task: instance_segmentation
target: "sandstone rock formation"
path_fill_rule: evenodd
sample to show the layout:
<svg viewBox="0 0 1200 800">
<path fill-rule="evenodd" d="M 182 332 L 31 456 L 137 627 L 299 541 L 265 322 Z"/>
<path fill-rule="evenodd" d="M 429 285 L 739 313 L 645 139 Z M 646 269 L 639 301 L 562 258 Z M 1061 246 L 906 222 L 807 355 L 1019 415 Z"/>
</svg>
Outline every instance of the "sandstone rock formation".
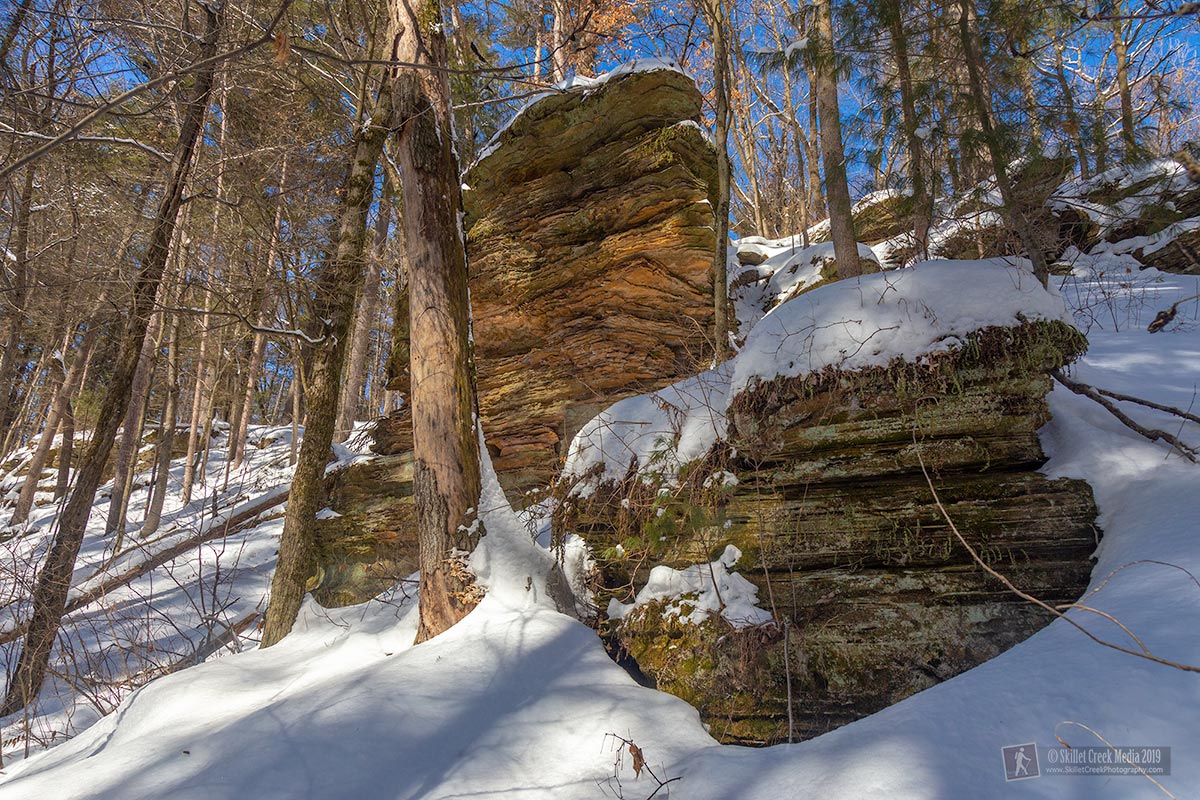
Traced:
<svg viewBox="0 0 1200 800">
<path fill-rule="evenodd" d="M 976 565 L 949 528 L 920 469 L 922 459 L 952 520 L 985 560 L 1026 590 L 1052 604 L 1076 601 L 1087 585 L 1097 536 L 1093 496 L 1086 482 L 1047 478 L 1035 471 L 1045 460 L 1036 431 L 1047 419 L 1048 370 L 1073 360 L 1086 344 L 1080 334 L 1059 321 L 975 331 L 961 348 L 923 361 L 848 371 L 830 370 L 758 385 L 735 398 L 730 408 L 728 441 L 682 471 L 677 482 L 649 483 L 637 478 L 606 486 L 589 497 L 570 497 L 558 525 L 586 536 L 595 549 L 608 595 L 625 601 L 656 563 L 677 567 L 714 560 L 731 543 L 744 553 L 736 569 L 758 586 L 758 606 L 771 611 L 778 624 L 738 630 L 712 616 L 701 625 L 683 623 L 660 603 L 642 606 L 608 631 L 611 644 L 659 686 L 695 704 L 714 735 L 726 742 L 767 743 L 787 741 L 789 690 L 796 738 L 808 738 L 864 716 L 980 663 L 1024 639 L 1049 621 L 1048 614 L 1020 599 Z"/>
<path fill-rule="evenodd" d="M 618 75 L 596 86 L 550 95 L 524 110 L 464 176 L 464 196 L 480 411 L 488 447 L 506 490 L 545 485 L 557 474 L 564 448 L 580 425 L 617 398 L 657 388 L 694 371 L 708 357 L 705 337 L 712 320 L 710 261 L 714 242 L 711 194 L 715 177 L 715 153 L 698 124 L 702 98 L 691 80 L 675 70 L 662 69 Z M 403 414 L 384 423 L 377 450 L 390 454 L 405 449 Z"/>
<path fill-rule="evenodd" d="M 714 231 L 711 197 L 715 189 L 715 151 L 699 125 L 702 97 L 690 78 L 669 68 L 624 72 L 597 83 L 546 96 L 526 107 L 464 175 L 464 199 L 480 414 L 488 450 L 502 482 L 514 503 L 520 491 L 548 484 L 560 469 L 562 452 L 580 425 L 617 399 L 660 387 L 701 369 L 711 353 L 706 342 L 712 320 L 710 268 Z M 349 470 L 337 483 L 331 507 L 344 516 L 326 521 L 325 596 L 345 602 L 365 598 L 386 584 L 369 578 L 407 575 L 403 543 L 408 541 L 409 472 L 404 456 L 411 448 L 411 420 L 405 408 L 380 422 L 373 447 L 383 461 Z M 386 496 L 372 494 L 371 488 L 387 487 Z"/>
<path fill-rule="evenodd" d="M 1014 194 L 1018 201 L 1018 213 L 1025 216 L 1045 257 L 1052 262 L 1070 245 L 1085 247 L 1089 235 L 1094 235 L 1094 228 L 1079 228 L 1084 216 L 1072 209 L 1052 207 L 1048 202 L 1056 190 L 1071 173 L 1074 161 L 1066 157 L 1044 157 L 1032 159 L 1011 174 Z M 946 219 L 931 230 L 929 248 L 931 257 L 951 259 L 978 259 L 1009 255 L 1021 255 L 1024 251 L 1017 232 L 1009 229 L 1002 216 L 992 203 L 995 187 L 986 183 L 946 212 Z"/>
</svg>

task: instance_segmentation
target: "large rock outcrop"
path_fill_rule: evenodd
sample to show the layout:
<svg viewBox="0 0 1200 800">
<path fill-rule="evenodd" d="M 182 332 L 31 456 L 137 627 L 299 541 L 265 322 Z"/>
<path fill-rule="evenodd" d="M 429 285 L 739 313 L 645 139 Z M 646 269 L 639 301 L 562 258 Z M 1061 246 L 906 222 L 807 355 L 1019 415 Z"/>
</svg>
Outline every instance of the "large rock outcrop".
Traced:
<svg viewBox="0 0 1200 800">
<path fill-rule="evenodd" d="M 1036 432 L 1049 418 L 1045 396 L 1052 386 L 1048 371 L 1074 360 L 1087 343 L 1063 321 L 1016 314 L 1009 325 L 985 325 L 920 358 L 846 368 L 837 365 L 747 384 L 728 402 L 711 449 L 666 476 L 646 471 L 655 461 L 640 459 L 641 473 L 614 481 L 583 479 L 589 491 L 565 491 L 559 529 L 583 534 L 594 546 L 606 590 L 599 599 L 627 602 L 657 564 L 679 569 L 717 560 L 730 544 L 742 552 L 736 569 L 758 587 L 758 604 L 775 623 L 745 628 L 712 613 L 701 625 L 681 621 L 680 611 L 702 603 L 696 596 L 642 604 L 608 627 L 609 642 L 659 687 L 696 704 L 714 736 L 728 742 L 769 743 L 788 740 L 789 696 L 794 736 L 805 739 L 864 716 L 983 662 L 1031 635 L 1051 619 L 1045 611 L 1020 599 L 980 567 L 950 528 L 926 481 L 923 462 L 946 512 L 978 555 L 1023 589 L 1051 604 L 1074 602 L 1087 586 L 1097 537 L 1093 493 L 1084 481 L 1048 478 L 1036 471 L 1046 461 Z M 899 301 L 917 323 L 955 313 L 955 302 L 922 305 L 920 292 Z M 841 326 L 837 319 L 813 315 L 780 323 L 800 339 L 802 330 Z M 696 438 L 695 409 L 681 409 L 676 448 Z M 868 312 L 889 295 L 867 289 L 861 313 L 843 304 L 849 319 Z M 837 283 L 791 302 L 818 304 Z M 881 276 L 903 293 L 901 272 Z M 628 406 L 615 412 L 632 427 L 637 421 Z M 960 280 L 987 269 L 963 264 Z M 907 337 L 904 324 L 883 336 Z"/>
<path fill-rule="evenodd" d="M 634 69 L 533 101 L 505 128 L 464 176 L 464 201 L 480 416 L 494 467 L 514 503 L 519 492 L 547 484 L 559 473 L 564 449 L 580 426 L 615 400 L 661 387 L 698 370 L 710 355 L 706 342 L 711 323 L 711 256 L 714 244 L 715 151 L 699 125 L 702 97 L 691 79 L 672 69 Z M 406 408 L 379 422 L 373 448 L 383 460 L 351 469 L 336 479 L 331 505 L 342 517 L 324 521 L 325 598 L 345 602 L 363 599 L 412 568 L 410 464 L 411 419 Z M 392 364 L 393 375 L 406 370 L 406 364 Z"/>
<path fill-rule="evenodd" d="M 577 428 L 617 398 L 654 389 L 693 372 L 708 357 L 705 335 L 711 324 L 711 255 L 714 245 L 712 202 L 716 154 L 699 126 L 702 99 L 692 80 L 675 70 L 627 71 L 591 86 L 551 95 L 528 106 L 496 139 L 464 177 L 464 201 L 480 412 L 492 460 L 506 490 L 546 485 L 558 473 L 565 448 Z M 390 454 L 406 450 L 405 417 L 401 414 L 383 423 L 377 450 Z"/>
</svg>

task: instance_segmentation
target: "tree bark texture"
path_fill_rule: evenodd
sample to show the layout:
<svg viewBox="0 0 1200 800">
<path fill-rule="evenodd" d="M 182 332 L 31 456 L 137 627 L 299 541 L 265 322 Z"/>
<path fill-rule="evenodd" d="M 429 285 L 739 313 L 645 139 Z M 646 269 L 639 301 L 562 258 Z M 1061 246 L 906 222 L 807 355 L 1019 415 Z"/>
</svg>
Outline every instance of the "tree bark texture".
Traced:
<svg viewBox="0 0 1200 800">
<path fill-rule="evenodd" d="M 457 220 L 461 205 L 459 172 L 450 134 L 450 96 L 446 73 L 438 69 L 398 69 L 393 78 L 398 126 L 396 145 L 401 169 L 409 277 L 411 396 L 415 461 L 414 500 L 418 528 L 420 580 L 420 642 L 448 629 L 474 606 L 474 594 L 458 554 L 471 550 L 479 535 L 477 514 L 481 485 L 478 444 L 473 416 L 475 400 L 472 378 L 465 248 Z M 396 40 L 393 59 L 443 68 L 447 57 L 437 0 L 402 3 L 395 0 L 389 4 Z"/>
<path fill-rule="evenodd" d="M 970 98 L 977 120 L 981 127 L 992 165 L 993 172 L 1002 201 L 1001 213 L 1008 227 L 1016 231 L 1031 262 L 1036 276 L 1046 286 L 1050 273 L 1045 257 L 1036 241 L 1031 227 L 1015 196 L 1007 169 L 1007 158 L 998 132 L 992 123 L 987 90 L 983 77 L 983 58 L 972 23 L 974 12 L 971 0 L 960 0 L 959 31 L 967 66 Z"/>
<path fill-rule="evenodd" d="M 313 352 L 306 386 L 307 418 L 291 488 L 262 641 L 263 648 L 277 643 L 291 630 L 310 582 L 316 578 L 313 548 L 315 519 L 324 494 L 323 479 L 334 436 L 346 342 L 363 273 L 368 214 L 374 194 L 375 174 L 392 118 L 392 98 L 385 85 L 379 94 L 368 125 L 358 128 L 345 183 L 334 257 L 323 264 L 317 278 L 312 308 L 315 321 L 320 322 L 323 342 Z"/>
<path fill-rule="evenodd" d="M 852 216 L 852 205 L 848 187 L 839 107 L 833 36 L 831 0 L 817 0 L 816 12 L 817 51 L 815 69 L 817 103 L 820 116 L 820 133 L 831 236 L 839 278 L 847 278 L 862 274 Z"/>
</svg>

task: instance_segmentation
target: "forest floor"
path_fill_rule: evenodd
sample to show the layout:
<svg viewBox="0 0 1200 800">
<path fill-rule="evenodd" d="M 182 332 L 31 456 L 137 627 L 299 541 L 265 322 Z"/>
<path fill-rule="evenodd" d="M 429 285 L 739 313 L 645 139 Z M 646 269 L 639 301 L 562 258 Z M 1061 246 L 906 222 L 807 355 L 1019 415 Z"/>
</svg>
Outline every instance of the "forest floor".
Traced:
<svg viewBox="0 0 1200 800">
<path fill-rule="evenodd" d="M 332 611 L 307 603 L 295 631 L 274 649 L 255 649 L 282 523 L 282 496 L 290 479 L 291 430 L 255 428 L 246 465 L 228 474 L 219 436 L 192 504 L 169 503 L 159 533 L 143 541 L 132 524 L 120 553 L 103 534 L 107 497 L 98 498 L 77 567 L 74 598 L 169 551 L 172 556 L 68 615 L 52 675 L 32 716 L 5 721 L 0 798 L 604 798 L 863 798 L 1087 798 L 1188 797 L 1200 789 L 1200 579 L 1200 469 L 1167 446 L 1138 435 L 1098 404 L 1058 385 L 1049 397 L 1052 419 L 1041 434 L 1049 459 L 1044 473 L 1086 479 L 1095 490 L 1103 535 L 1085 604 L 999 657 L 883 711 L 808 742 L 760 749 L 720 746 L 708 735 L 694 709 L 674 697 L 640 686 L 609 658 L 593 630 L 553 610 L 525 581 L 549 557 L 529 543 L 528 523 L 509 509 L 488 469 L 483 517 L 492 545 L 479 571 L 490 591 L 482 605 L 448 633 L 415 647 L 416 600 L 409 582 L 365 605 Z M 1073 274 L 1052 281 L 1091 346 L 1070 375 L 1091 385 L 1200 414 L 1200 300 L 1182 303 L 1177 318 L 1159 334 L 1145 331 L 1156 313 L 1200 290 L 1200 278 L 1129 269 L 1126 257 L 1075 254 Z M 35 510 L 27 530 L 11 531 L 0 547 L 0 637 L 21 619 L 35 566 L 44 557 L 58 509 L 48 501 Z M 1122 401 L 1121 409 L 1140 424 L 1200 443 L 1200 423 Z M 1002 748 L 1035 744 L 1040 777 L 1008 782 Z M 1104 746 L 1106 742 L 1153 759 L 1169 748 L 1169 775 L 1140 775 Z M 1125 766 L 1129 774 L 1059 774 L 1073 757 L 1094 769 Z M 1087 638 L 1070 620 L 1106 641 L 1189 669 L 1117 651 Z M 256 519 L 230 536 L 208 536 L 238 514 Z M 129 516 L 140 520 L 150 475 L 143 474 Z M 0 646 L 0 662 L 11 671 L 19 643 Z M 10 493 L 21 471 L 18 463 L 0 483 Z M 369 457 L 343 447 L 338 464 Z M 182 482 L 182 460 L 173 463 L 172 487 Z"/>
<path fill-rule="evenodd" d="M 1200 676 L 1097 645 L 1062 619 L 996 659 L 861 721 L 805 743 L 753 749 L 717 745 L 684 702 L 638 685 L 608 658 L 594 632 L 518 590 L 495 591 L 462 624 L 432 641 L 414 647 L 415 600 L 401 588 L 392 597 L 333 612 L 308 604 L 295 633 L 270 651 L 253 650 L 254 632 L 202 664 L 151 682 L 127 697 L 114 714 L 85 687 L 57 682 L 46 691 L 35 730 L 46 739 L 69 727 L 78 736 L 7 768 L 0 794 L 9 797 L 197 798 L 648 797 L 665 782 L 658 794 L 690 798 L 834 798 L 1187 797 L 1200 785 Z M 1073 610 L 1068 615 L 1103 639 L 1187 665 L 1200 665 L 1200 553 L 1197 467 L 1127 428 L 1097 404 L 1058 386 L 1050 396 L 1053 418 L 1043 431 L 1049 475 L 1085 478 L 1095 489 L 1104 535 L 1086 604 L 1119 620 L 1128 632 L 1093 611 Z M 228 539 L 203 544 L 72 619 L 70 639 L 89 659 L 124 658 L 122 640 L 152 641 L 163 659 L 182 657 L 215 626 L 228 626 L 261 609 L 281 522 L 276 517 Z M 1091 262 L 1057 283 L 1092 345 L 1072 374 L 1081 381 L 1196 412 L 1200 388 L 1200 326 L 1194 300 L 1162 334 L 1144 330 L 1157 311 L 1200 289 L 1197 279 L 1152 272 L 1104 274 Z M 1120 747 L 1171 748 L 1169 776 L 1109 775 L 1049 775 L 1066 750 L 1057 744 L 1104 747 L 1100 737 Z M 217 505 L 229 508 L 287 485 L 287 430 L 262 430 L 246 470 Z M 1002 746 L 1038 744 L 1042 777 L 1006 783 Z M 1196 441 L 1200 425 L 1124 402 L 1121 408 L 1141 423 Z M 77 574 L 82 585 L 103 555 L 103 515 L 98 512 Z M 163 529 L 199 530 L 205 511 L 175 508 Z M 492 507 L 485 518 L 489 530 L 524 531 L 511 511 Z M 208 508 L 224 462 L 215 450 L 210 461 Z M 25 741 L 9 743 L 18 723 L 6 728 L 5 758 L 21 755 Z M 636 743 L 648 767 L 635 777 L 635 759 L 624 741 Z M 48 527 L 53 512 L 43 508 L 33 525 Z"/>
</svg>

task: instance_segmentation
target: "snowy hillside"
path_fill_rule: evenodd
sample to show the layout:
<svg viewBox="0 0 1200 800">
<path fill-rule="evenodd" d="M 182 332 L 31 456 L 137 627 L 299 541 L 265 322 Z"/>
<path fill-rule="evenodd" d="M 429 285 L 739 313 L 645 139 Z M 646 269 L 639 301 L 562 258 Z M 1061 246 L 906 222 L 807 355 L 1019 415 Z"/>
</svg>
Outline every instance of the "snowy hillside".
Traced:
<svg viewBox="0 0 1200 800">
<path fill-rule="evenodd" d="M 658 794 L 690 798 L 864 797 L 933 798 L 1047 797 L 1116 798 L 1167 796 L 1145 776 L 1052 776 L 1006 784 L 1000 747 L 1027 743 L 1084 745 L 1171 746 L 1171 775 L 1155 778 L 1176 797 L 1200 785 L 1200 726 L 1194 713 L 1200 682 L 1195 674 L 1103 648 L 1061 620 L 995 660 L 864 720 L 808 742 L 757 750 L 715 745 L 690 707 L 671 697 L 639 686 L 607 657 L 592 631 L 548 608 L 545 601 L 492 574 L 505 585 L 450 633 L 414 648 L 415 604 L 406 595 L 334 612 L 307 606 L 299 632 L 274 649 L 224 657 L 153 682 L 79 737 L 7 769 L 3 797 L 262 797 L 266 798 L 647 797 L 659 786 L 647 772 L 635 778 L 631 754 L 616 736 L 636 743 L 659 780 L 675 779 Z M 1107 641 L 1183 664 L 1200 665 L 1200 645 L 1191 634 L 1200 622 L 1200 551 L 1194 535 L 1200 508 L 1195 465 L 1130 431 L 1097 404 L 1059 387 L 1050 396 L 1054 419 L 1043 431 L 1050 474 L 1085 477 L 1095 488 L 1105 535 L 1090 591 L 1070 617 Z M 1186 409 L 1193 408 L 1200 382 L 1200 324 L 1195 300 L 1182 306 L 1179 319 L 1163 334 L 1144 332 L 1155 311 L 1200 290 L 1196 280 L 1149 271 L 1113 279 L 1082 268 L 1058 282 L 1092 344 L 1074 375 L 1088 383 Z M 261 599 L 278 522 L 225 544 L 227 553 L 242 548 L 236 587 L 223 596 L 228 619 L 240 618 Z M 1171 430 L 1195 442 L 1200 425 L 1132 405 L 1124 410 L 1144 425 Z M 257 453 L 258 493 L 283 480 L 281 440 Z M 508 511 L 493 507 L 484 518 L 490 531 L 519 529 Z M 80 573 L 89 573 L 99 556 L 96 542 Z M 1112 317 L 1096 313 L 1095 297 L 1105 296 Z M 205 606 L 190 625 L 200 628 Z"/>
</svg>

